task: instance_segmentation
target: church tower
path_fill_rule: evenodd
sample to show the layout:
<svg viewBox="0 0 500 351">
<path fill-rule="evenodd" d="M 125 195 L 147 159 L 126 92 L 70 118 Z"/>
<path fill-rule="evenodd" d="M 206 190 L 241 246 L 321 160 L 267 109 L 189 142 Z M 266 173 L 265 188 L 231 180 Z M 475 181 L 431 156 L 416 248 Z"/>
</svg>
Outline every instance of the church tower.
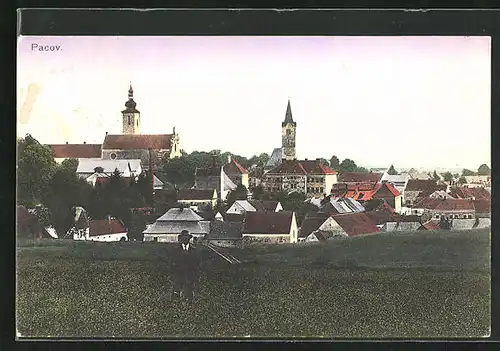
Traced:
<svg viewBox="0 0 500 351">
<path fill-rule="evenodd" d="M 130 86 L 128 94 L 128 100 L 125 104 L 126 109 L 122 111 L 123 119 L 123 134 L 140 134 L 140 112 L 136 108 L 136 103 L 133 99 L 133 90 L 130 82 Z"/>
<path fill-rule="evenodd" d="M 291 109 L 290 100 L 288 102 L 285 119 L 282 123 L 282 159 L 287 160 L 295 160 L 296 158 L 295 144 L 296 138 L 296 122 L 293 121 Z"/>
</svg>

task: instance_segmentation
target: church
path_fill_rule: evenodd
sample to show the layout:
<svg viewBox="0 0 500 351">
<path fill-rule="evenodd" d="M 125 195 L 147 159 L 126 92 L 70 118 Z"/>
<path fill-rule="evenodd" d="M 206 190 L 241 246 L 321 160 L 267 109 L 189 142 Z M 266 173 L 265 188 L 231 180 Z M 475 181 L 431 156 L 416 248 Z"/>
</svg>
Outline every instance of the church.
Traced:
<svg viewBox="0 0 500 351">
<path fill-rule="evenodd" d="M 172 134 L 141 134 L 141 116 L 133 97 L 133 89 L 130 83 L 128 94 L 128 99 L 125 103 L 125 109 L 121 111 L 122 117 L 122 134 L 106 134 L 102 144 L 57 144 L 49 145 L 53 152 L 56 161 L 61 162 L 65 159 L 71 158 L 82 159 L 101 159 L 105 160 L 140 159 L 144 169 L 149 169 L 150 160 L 155 165 L 165 157 L 172 158 L 180 157 L 181 153 L 179 143 L 179 136 L 176 132 L 174 126 Z"/>
</svg>

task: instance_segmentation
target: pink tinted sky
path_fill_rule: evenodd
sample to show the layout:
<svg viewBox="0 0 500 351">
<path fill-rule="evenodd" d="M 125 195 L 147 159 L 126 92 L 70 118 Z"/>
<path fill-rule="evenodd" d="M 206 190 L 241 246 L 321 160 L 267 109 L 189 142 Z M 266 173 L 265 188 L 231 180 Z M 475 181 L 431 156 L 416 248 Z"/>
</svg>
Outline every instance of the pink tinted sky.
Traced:
<svg viewBox="0 0 500 351">
<path fill-rule="evenodd" d="M 350 158 L 365 166 L 427 167 L 432 168 L 464 167 L 476 168 L 483 163 L 490 163 L 490 65 L 490 37 L 20 37 L 18 43 L 18 136 L 30 133 L 42 143 L 102 143 L 105 132 L 121 134 L 121 111 L 127 98 L 128 83 L 132 81 L 135 99 L 141 112 L 142 133 L 170 133 L 174 125 L 181 138 L 181 147 L 187 151 L 221 149 L 248 157 L 257 153 L 270 152 L 281 144 L 281 125 L 289 96 L 297 129 L 297 153 L 299 158 L 331 157 Z M 30 49 L 34 43 L 41 45 L 60 45 L 62 51 L 44 52 Z"/>
</svg>

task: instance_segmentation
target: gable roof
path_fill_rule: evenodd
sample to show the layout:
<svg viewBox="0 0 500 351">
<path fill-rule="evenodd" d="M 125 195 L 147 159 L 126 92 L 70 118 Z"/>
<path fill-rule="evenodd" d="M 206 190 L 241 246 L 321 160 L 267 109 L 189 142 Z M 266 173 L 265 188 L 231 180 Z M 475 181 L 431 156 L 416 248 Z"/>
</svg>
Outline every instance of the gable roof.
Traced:
<svg viewBox="0 0 500 351">
<path fill-rule="evenodd" d="M 372 211 L 365 212 L 365 213 L 376 225 L 380 225 L 384 224 L 388 222 L 393 222 L 397 220 L 397 215 L 388 211 L 382 210 L 374 210 Z"/>
<path fill-rule="evenodd" d="M 340 172 L 338 181 L 339 183 L 344 182 L 354 182 L 359 183 L 374 182 L 378 182 L 382 179 L 383 173 L 365 172 L 344 172 L 346 173 L 341 173 Z"/>
<path fill-rule="evenodd" d="M 293 212 L 286 211 L 276 212 L 270 212 L 258 211 L 256 212 L 247 212 L 243 224 L 243 234 L 287 234 L 290 232 L 292 223 Z"/>
<path fill-rule="evenodd" d="M 146 150 L 150 148 L 154 150 L 167 149 L 169 150 L 171 146 L 171 140 L 172 134 L 133 134 L 111 135 L 107 134 L 101 149 L 133 150 L 137 150 L 139 149 Z"/>
<path fill-rule="evenodd" d="M 474 187 L 470 188 L 466 187 L 453 187 L 450 189 L 450 193 L 455 196 L 455 197 L 464 199 L 468 198 L 483 199 L 491 199 L 491 193 L 483 187 Z"/>
<path fill-rule="evenodd" d="M 436 180 L 430 179 L 410 179 L 408 182 L 405 190 L 408 191 L 430 191 L 431 189 L 431 193 L 436 190 L 437 184 Z"/>
<path fill-rule="evenodd" d="M 330 216 L 329 214 L 320 212 L 315 214 L 311 216 L 306 216 L 306 217 L 303 221 L 298 233 L 298 237 L 302 238 L 306 238 L 308 236 L 313 232 L 319 229 L 325 222 Z"/>
<path fill-rule="evenodd" d="M 236 160 L 232 160 L 232 161 L 224 165 L 223 168 L 224 172 L 228 175 L 235 175 L 244 174 L 248 174 L 248 170 L 247 170 L 239 164 Z"/>
<path fill-rule="evenodd" d="M 212 200 L 214 196 L 215 189 L 211 190 L 193 189 L 179 189 L 176 196 L 178 200 Z"/>
<path fill-rule="evenodd" d="M 346 233 L 350 236 L 354 236 L 363 234 L 376 233 L 381 231 L 375 224 L 373 220 L 368 217 L 365 213 L 353 213 L 351 214 L 344 214 L 332 215 L 332 217 Z"/>
<path fill-rule="evenodd" d="M 136 172 L 141 166 L 141 159 L 131 159 L 109 160 L 105 159 L 101 160 L 84 159 L 80 160 L 77 168 L 76 173 L 95 173 L 95 168 L 99 167 L 103 168 L 103 171 L 107 173 L 113 173 L 117 168 L 120 173 L 128 171 Z"/>
<path fill-rule="evenodd" d="M 106 235 L 121 233 L 126 233 L 127 231 L 123 223 L 115 218 L 110 220 L 95 220 L 89 221 L 89 227 L 90 229 L 89 236 L 93 236 Z"/>
<path fill-rule="evenodd" d="M 463 212 L 461 211 L 474 211 L 474 204 L 472 200 L 466 199 L 442 199 L 430 198 L 426 198 L 421 200 L 421 201 L 414 205 L 414 208 L 420 208 L 438 211 Z"/>
<path fill-rule="evenodd" d="M 400 191 L 396 189 L 393 185 L 388 182 L 383 182 L 385 183 L 379 183 L 376 185 L 372 195 L 373 197 L 379 196 L 390 195 L 396 197 L 400 195 L 401 195 Z"/>
<path fill-rule="evenodd" d="M 337 174 L 337 172 L 323 164 L 322 164 L 320 160 L 301 160 L 300 163 L 307 173 L 312 175 L 317 174 L 322 174 L 320 175 L 329 174 Z"/>
<path fill-rule="evenodd" d="M 257 211 L 275 211 L 279 203 L 279 201 L 267 200 L 268 201 L 258 200 L 248 200 L 247 202 Z"/>
<path fill-rule="evenodd" d="M 210 222 L 210 231 L 207 237 L 209 239 L 242 239 L 242 222 L 231 222 L 215 221 Z"/>
<path fill-rule="evenodd" d="M 221 214 L 222 216 L 224 221 L 229 222 L 243 222 L 245 217 L 245 215 L 241 214 L 227 213 Z"/>
<path fill-rule="evenodd" d="M 196 222 L 203 220 L 204 219 L 200 216 L 193 210 L 189 208 L 170 208 L 167 212 L 157 219 L 157 222 L 173 221 Z"/>
<path fill-rule="evenodd" d="M 54 144 L 50 145 L 47 145 L 51 148 L 54 158 L 73 158 L 77 159 L 94 158 L 101 158 L 101 144 Z"/>
</svg>

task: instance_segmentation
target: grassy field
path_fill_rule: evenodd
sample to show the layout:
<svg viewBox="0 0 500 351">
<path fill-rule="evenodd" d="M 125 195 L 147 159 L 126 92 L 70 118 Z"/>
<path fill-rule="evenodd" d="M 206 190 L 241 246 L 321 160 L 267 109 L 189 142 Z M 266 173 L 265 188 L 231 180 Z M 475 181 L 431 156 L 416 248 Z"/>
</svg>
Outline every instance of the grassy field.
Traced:
<svg viewBox="0 0 500 351">
<path fill-rule="evenodd" d="M 245 336 L 260 337 L 395 338 L 426 338 L 481 337 L 489 334 L 490 316 L 490 230 L 475 230 L 460 232 L 436 232 L 390 233 L 340 239 L 324 244 L 266 246 L 244 249 L 231 249 L 231 253 L 243 261 L 242 265 L 229 265 L 209 251 L 203 251 L 205 272 L 195 306 L 190 309 L 170 301 L 169 245 L 153 243 L 100 243 L 44 240 L 20 243 L 17 252 L 17 330 L 24 337 L 142 337 L 146 338 L 193 337 L 203 338 Z"/>
</svg>

